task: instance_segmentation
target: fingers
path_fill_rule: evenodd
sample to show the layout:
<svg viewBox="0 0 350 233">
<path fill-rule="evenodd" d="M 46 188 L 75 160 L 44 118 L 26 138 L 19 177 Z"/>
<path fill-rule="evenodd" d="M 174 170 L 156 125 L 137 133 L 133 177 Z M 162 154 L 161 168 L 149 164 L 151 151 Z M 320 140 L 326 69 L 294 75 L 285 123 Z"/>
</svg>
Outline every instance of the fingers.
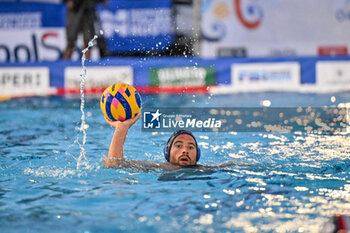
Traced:
<svg viewBox="0 0 350 233">
<path fill-rule="evenodd" d="M 111 121 L 105 117 L 104 116 L 105 121 L 106 121 L 109 125 Z"/>
<path fill-rule="evenodd" d="M 129 119 L 126 121 L 124 122 L 127 122 L 129 125 L 130 128 L 140 117 L 141 115 L 141 113 L 139 113 L 133 118 Z"/>
<path fill-rule="evenodd" d="M 119 121 L 112 121 L 105 117 L 105 121 L 111 126 L 115 128 L 119 125 L 128 125 L 126 126 L 130 127 L 141 117 L 141 113 L 138 113 L 135 117 L 127 120 L 123 122 Z"/>
<path fill-rule="evenodd" d="M 139 113 L 133 118 L 134 120 L 135 123 L 141 116 L 141 113 Z"/>
<path fill-rule="evenodd" d="M 105 120 L 110 126 L 115 127 L 113 123 L 114 123 L 114 122 L 110 120 L 105 117 Z"/>
</svg>

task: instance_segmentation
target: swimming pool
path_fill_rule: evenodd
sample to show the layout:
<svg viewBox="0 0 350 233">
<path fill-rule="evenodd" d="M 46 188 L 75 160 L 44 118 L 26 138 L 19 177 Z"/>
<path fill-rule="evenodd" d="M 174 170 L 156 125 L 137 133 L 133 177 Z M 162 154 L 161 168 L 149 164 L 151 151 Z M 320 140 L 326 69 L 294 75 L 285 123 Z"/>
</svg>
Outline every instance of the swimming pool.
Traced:
<svg viewBox="0 0 350 233">
<path fill-rule="evenodd" d="M 106 169 L 101 162 L 106 153 L 114 130 L 104 122 L 97 97 L 88 97 L 85 106 L 86 122 L 89 126 L 85 148 L 88 164 L 78 169 L 75 158 L 79 156 L 80 148 L 74 141 L 83 136 L 79 132 L 81 114 L 79 97 L 61 97 L 42 97 L 12 100 L 0 103 L 0 232 L 213 232 L 325 232 L 324 227 L 331 226 L 327 223 L 334 214 L 350 214 L 350 135 L 315 135 L 303 133 L 274 134 L 266 133 L 195 133 L 202 150 L 201 164 L 215 164 L 227 161 L 250 164 L 250 166 L 236 165 L 225 169 L 207 170 L 183 169 L 175 171 L 145 171 L 141 169 Z M 325 94 L 271 93 L 248 93 L 224 95 L 143 95 L 143 106 L 153 107 L 176 107 L 180 105 L 191 107 L 219 106 L 226 107 L 259 107 L 264 100 L 270 101 L 272 107 L 321 106 L 335 106 L 340 103 L 350 102 L 350 93 Z M 163 162 L 162 149 L 171 133 L 142 133 L 140 120 L 130 129 L 124 150 L 128 158 Z"/>
</svg>

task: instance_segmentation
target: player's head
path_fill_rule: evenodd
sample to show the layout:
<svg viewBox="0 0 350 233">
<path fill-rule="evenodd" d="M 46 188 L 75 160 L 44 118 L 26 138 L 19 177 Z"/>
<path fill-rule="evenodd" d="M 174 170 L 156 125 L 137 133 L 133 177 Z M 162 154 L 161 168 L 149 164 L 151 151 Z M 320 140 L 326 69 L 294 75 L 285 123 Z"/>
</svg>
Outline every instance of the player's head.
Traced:
<svg viewBox="0 0 350 233">
<path fill-rule="evenodd" d="M 173 164 L 184 166 L 188 166 L 195 165 L 200 158 L 200 150 L 198 146 L 197 142 L 194 136 L 190 131 L 184 130 L 178 130 L 173 133 L 169 139 L 167 144 L 164 149 L 164 153 L 165 159 L 169 162 Z"/>
</svg>

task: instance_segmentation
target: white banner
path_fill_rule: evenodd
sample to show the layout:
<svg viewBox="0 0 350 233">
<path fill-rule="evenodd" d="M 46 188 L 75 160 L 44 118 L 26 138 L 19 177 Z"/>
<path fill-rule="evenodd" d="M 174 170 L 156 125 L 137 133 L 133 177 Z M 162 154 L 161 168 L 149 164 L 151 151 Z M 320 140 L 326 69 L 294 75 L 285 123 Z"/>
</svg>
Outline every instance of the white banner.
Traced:
<svg viewBox="0 0 350 233">
<path fill-rule="evenodd" d="M 201 49 L 201 56 L 205 57 L 226 56 L 267 56 L 290 55 L 306 56 L 311 55 L 325 55 L 340 54 L 347 55 L 350 45 L 350 1 L 344 0 L 300 0 L 286 1 L 264 0 L 202 0 L 201 21 L 202 36 Z"/>
<path fill-rule="evenodd" d="M 5 62 L 25 62 L 48 61 L 55 61 L 59 59 L 61 55 L 64 50 L 66 42 L 65 32 L 65 28 L 36 28 L 34 29 L 24 29 L 20 30 L 16 29 L 2 29 L 0 39 L 0 63 Z"/>
<path fill-rule="evenodd" d="M 320 61 L 316 63 L 316 84 L 319 86 L 327 86 L 332 85 L 332 86 L 336 85 L 346 87 L 348 88 L 346 89 L 350 89 L 350 61 Z"/>
<path fill-rule="evenodd" d="M 25 96 L 46 95 L 51 91 L 50 84 L 49 69 L 46 67 L 17 67 L 5 68 L 1 67 L 0 70 L 0 96 L 22 97 Z"/>
<path fill-rule="evenodd" d="M 89 66 L 87 69 L 87 74 L 85 88 L 102 88 L 107 87 L 115 83 L 125 83 L 133 86 L 133 68 L 130 66 L 103 67 L 96 67 L 98 66 L 93 67 Z M 81 74 L 83 74 L 81 67 L 68 67 L 65 69 L 64 76 L 65 88 L 80 88 L 81 78 Z"/>
<path fill-rule="evenodd" d="M 280 91 L 297 88 L 300 84 L 301 77 L 300 76 L 300 64 L 296 62 L 281 62 L 279 63 L 259 63 L 237 64 L 233 64 L 231 67 L 231 80 L 233 88 L 242 91 Z"/>
</svg>

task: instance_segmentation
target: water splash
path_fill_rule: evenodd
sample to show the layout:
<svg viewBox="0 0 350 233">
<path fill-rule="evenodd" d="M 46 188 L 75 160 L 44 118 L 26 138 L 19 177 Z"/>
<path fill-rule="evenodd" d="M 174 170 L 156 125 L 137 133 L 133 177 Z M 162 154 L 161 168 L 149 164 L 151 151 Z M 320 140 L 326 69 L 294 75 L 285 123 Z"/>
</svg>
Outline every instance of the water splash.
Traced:
<svg viewBox="0 0 350 233">
<path fill-rule="evenodd" d="M 82 60 L 81 58 L 82 64 L 82 69 L 83 73 L 79 76 L 81 76 L 80 90 L 81 98 L 81 102 L 80 109 L 82 114 L 81 117 L 81 125 L 79 130 L 83 133 L 83 136 L 82 143 L 79 143 L 79 139 L 78 136 L 76 142 L 77 142 L 80 148 L 80 155 L 77 160 L 77 169 L 79 169 L 82 165 L 86 166 L 88 164 L 88 160 L 86 157 L 85 145 L 86 141 L 87 134 L 86 131 L 88 127 L 88 126 L 85 122 L 85 111 L 84 113 L 85 99 L 84 90 L 87 74 L 85 64 L 86 57 L 85 54 L 89 49 L 90 48 L 94 46 L 93 41 L 97 39 L 98 37 L 99 36 L 95 35 L 92 40 L 89 41 L 88 46 L 84 49 L 82 51 Z"/>
</svg>

